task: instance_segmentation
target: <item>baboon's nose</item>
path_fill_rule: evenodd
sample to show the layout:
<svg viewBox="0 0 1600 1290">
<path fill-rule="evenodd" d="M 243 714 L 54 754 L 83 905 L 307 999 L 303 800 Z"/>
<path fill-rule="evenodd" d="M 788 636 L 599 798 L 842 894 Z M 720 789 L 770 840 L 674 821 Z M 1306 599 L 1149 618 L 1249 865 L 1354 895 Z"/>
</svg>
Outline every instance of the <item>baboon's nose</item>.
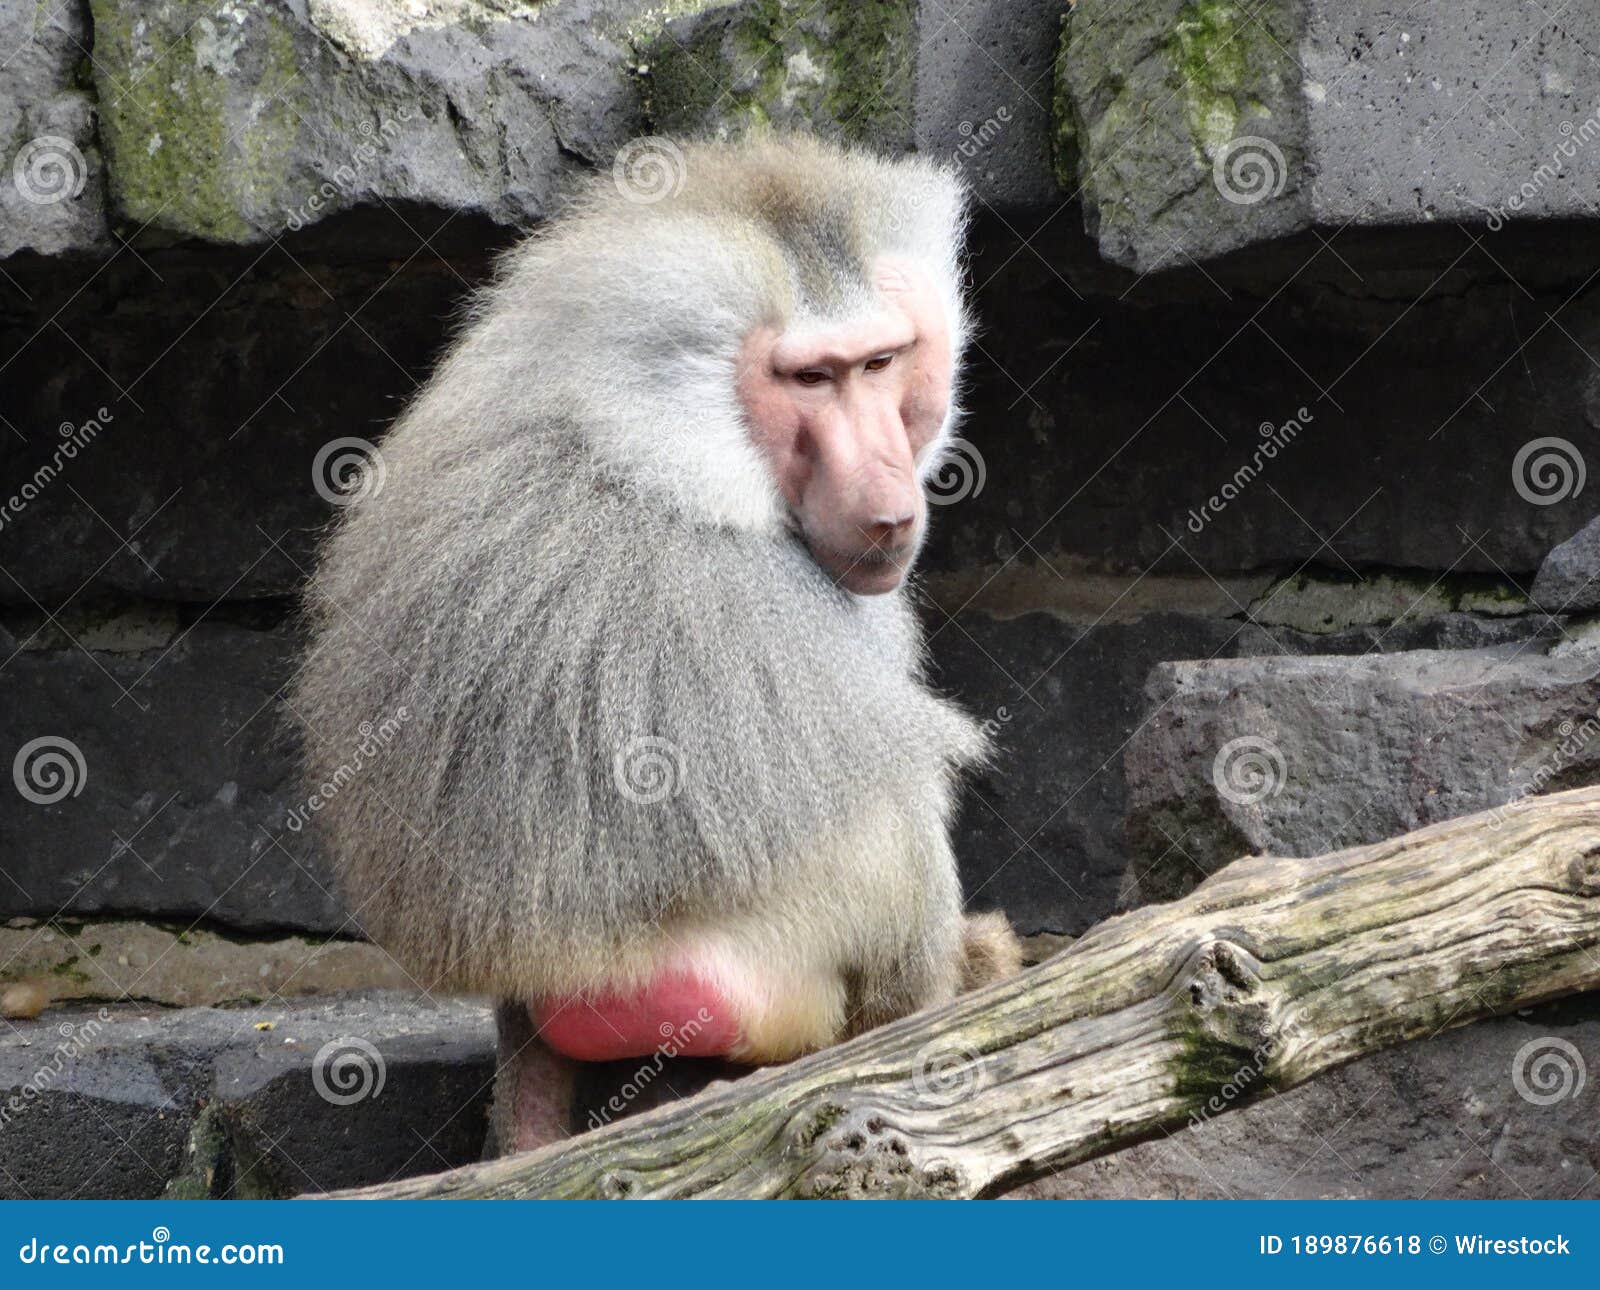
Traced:
<svg viewBox="0 0 1600 1290">
<path fill-rule="evenodd" d="M 863 532 L 874 547 L 891 551 L 903 545 L 909 536 L 915 520 L 914 515 L 908 514 L 897 517 L 881 517 L 863 527 Z"/>
</svg>

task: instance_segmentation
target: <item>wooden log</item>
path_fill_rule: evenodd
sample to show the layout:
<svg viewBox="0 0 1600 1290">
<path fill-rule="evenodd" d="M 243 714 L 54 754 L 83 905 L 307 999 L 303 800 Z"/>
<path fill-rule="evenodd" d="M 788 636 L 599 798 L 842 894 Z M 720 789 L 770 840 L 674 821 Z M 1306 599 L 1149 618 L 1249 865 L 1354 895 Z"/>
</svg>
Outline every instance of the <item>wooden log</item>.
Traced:
<svg viewBox="0 0 1600 1290">
<path fill-rule="evenodd" d="M 998 1194 L 1041 1175 L 1297 1085 L 1323 1071 L 1389 1046 L 1600 985 L 1600 788 L 1583 788 L 1449 821 L 1391 840 L 1308 859 L 1253 856 L 1227 866 L 1181 900 L 1109 919 L 1045 964 L 934 1012 L 913 1016 L 839 1046 L 546 1149 L 341 1195 L 371 1197 L 973 1197 Z"/>
</svg>

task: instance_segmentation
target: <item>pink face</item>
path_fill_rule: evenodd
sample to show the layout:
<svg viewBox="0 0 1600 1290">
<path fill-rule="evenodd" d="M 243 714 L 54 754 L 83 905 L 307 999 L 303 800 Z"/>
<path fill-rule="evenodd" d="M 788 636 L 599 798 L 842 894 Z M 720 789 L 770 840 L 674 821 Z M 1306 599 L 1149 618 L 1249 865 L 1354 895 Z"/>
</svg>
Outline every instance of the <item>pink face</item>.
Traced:
<svg viewBox="0 0 1600 1290">
<path fill-rule="evenodd" d="M 950 330 L 942 303 L 929 275 L 907 264 L 884 261 L 873 274 L 879 308 L 872 315 L 831 328 L 798 333 L 760 327 L 747 338 L 741 352 L 738 389 L 754 440 L 769 460 L 776 481 L 815 560 L 841 587 L 861 595 L 882 594 L 899 586 L 915 558 L 925 531 L 926 504 L 917 469 L 946 418 L 951 394 Z"/>
</svg>

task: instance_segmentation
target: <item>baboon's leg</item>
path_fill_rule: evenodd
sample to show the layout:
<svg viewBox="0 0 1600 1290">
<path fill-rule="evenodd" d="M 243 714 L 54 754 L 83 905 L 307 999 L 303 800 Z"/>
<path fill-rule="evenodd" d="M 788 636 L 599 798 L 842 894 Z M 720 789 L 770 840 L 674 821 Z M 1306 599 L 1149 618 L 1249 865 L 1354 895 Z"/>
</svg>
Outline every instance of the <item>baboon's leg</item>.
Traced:
<svg viewBox="0 0 1600 1290">
<path fill-rule="evenodd" d="M 577 1063 L 547 1047 L 537 1036 L 525 1004 L 503 1000 L 497 1007 L 498 1054 L 488 1155 L 503 1155 L 535 1149 L 570 1136 L 572 1129 Z"/>
</svg>

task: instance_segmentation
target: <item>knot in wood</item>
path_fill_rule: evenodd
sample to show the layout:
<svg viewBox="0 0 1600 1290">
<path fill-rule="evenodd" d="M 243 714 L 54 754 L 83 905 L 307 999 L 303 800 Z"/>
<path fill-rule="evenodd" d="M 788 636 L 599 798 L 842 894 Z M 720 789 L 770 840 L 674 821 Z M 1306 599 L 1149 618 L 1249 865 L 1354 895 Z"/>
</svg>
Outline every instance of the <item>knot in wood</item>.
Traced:
<svg viewBox="0 0 1600 1290">
<path fill-rule="evenodd" d="M 1252 1051 L 1271 1044 L 1272 1004 L 1264 995 L 1257 960 L 1242 946 L 1224 939 L 1206 942 L 1192 960 L 1187 981 L 1187 997 L 1193 1020 L 1215 1042 Z"/>
<path fill-rule="evenodd" d="M 801 1179 L 796 1190 L 802 1197 L 850 1199 L 881 1198 L 956 1197 L 964 1195 L 964 1174 L 954 1162 L 945 1158 L 918 1160 L 910 1140 L 886 1120 L 881 1111 L 869 1108 L 849 1109 L 818 1138 L 813 1138 L 815 1161 Z"/>
<path fill-rule="evenodd" d="M 1576 892 L 1583 895 L 1600 895 L 1600 844 L 1591 844 L 1574 858 L 1569 865 L 1569 877 Z"/>
<path fill-rule="evenodd" d="M 1192 961 L 1188 984 L 1190 1000 L 1198 1008 L 1237 1005 L 1257 993 L 1261 981 L 1255 957 L 1242 947 L 1221 939 L 1206 942 Z"/>
<path fill-rule="evenodd" d="M 601 1199 L 629 1199 L 637 1197 L 643 1189 L 640 1178 L 630 1171 L 622 1170 L 607 1171 L 601 1178 L 596 1191 Z"/>
</svg>

